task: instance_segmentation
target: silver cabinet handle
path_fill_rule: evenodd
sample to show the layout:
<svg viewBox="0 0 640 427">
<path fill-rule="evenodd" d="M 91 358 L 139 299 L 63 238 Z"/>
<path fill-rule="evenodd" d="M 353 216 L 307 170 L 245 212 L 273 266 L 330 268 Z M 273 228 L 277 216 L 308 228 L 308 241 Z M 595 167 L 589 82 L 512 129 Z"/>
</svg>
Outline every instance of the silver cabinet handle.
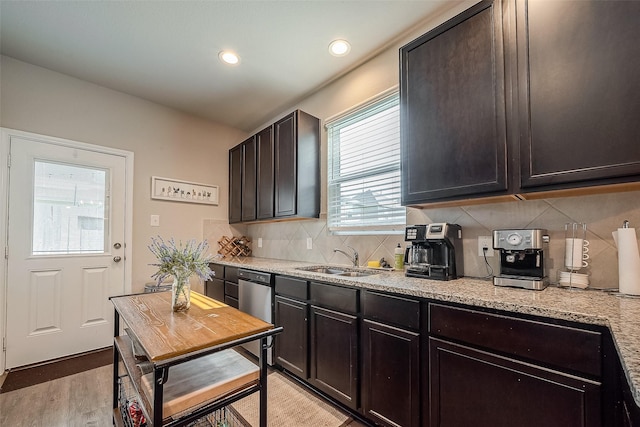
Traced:
<svg viewBox="0 0 640 427">
<path fill-rule="evenodd" d="M 123 259 L 119 256 L 115 256 L 113 259 L 116 263 L 121 261 Z"/>
</svg>

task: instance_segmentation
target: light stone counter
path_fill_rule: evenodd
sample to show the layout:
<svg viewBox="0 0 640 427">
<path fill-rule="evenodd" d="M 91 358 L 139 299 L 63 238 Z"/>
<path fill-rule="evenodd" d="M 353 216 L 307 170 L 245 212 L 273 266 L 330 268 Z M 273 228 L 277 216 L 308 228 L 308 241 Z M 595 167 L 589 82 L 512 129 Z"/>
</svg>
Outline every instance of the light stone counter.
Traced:
<svg viewBox="0 0 640 427">
<path fill-rule="evenodd" d="M 497 287 L 489 280 L 466 278 L 450 281 L 439 281 L 405 277 L 402 271 L 382 271 L 378 274 L 362 277 L 345 277 L 299 270 L 296 268 L 320 265 L 311 263 L 262 258 L 216 258 L 215 263 L 273 273 L 373 290 L 383 291 L 412 296 L 532 315 L 606 326 L 610 329 L 636 404 L 640 406 L 640 298 L 628 297 L 617 294 L 592 290 L 566 289 L 555 287 L 549 287 L 542 291 Z"/>
</svg>

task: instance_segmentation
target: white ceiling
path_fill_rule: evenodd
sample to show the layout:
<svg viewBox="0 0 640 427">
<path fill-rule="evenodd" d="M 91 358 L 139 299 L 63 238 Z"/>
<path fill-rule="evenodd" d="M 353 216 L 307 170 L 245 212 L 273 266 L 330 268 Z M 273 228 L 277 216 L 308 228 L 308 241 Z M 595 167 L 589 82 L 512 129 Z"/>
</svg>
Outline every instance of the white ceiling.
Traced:
<svg viewBox="0 0 640 427">
<path fill-rule="evenodd" d="M 458 0 L 355 0 L 167 1 L 90 1 L 86 0 L 18 1 L 0 0 L 0 44 L 2 54 L 203 117 L 250 132 L 332 80 L 367 60 L 426 19 L 456 5 Z M 352 45 L 351 54 L 340 58 L 328 55 L 328 43 L 337 38 L 347 38 Z M 224 49 L 232 49 L 241 56 L 241 63 L 233 68 L 219 62 L 218 53 Z"/>
</svg>

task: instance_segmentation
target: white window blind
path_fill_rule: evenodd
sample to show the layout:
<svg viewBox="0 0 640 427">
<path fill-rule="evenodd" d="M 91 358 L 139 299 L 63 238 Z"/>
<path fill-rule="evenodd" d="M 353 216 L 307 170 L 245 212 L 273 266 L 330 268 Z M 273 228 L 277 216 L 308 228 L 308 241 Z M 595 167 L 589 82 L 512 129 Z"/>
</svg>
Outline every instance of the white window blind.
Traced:
<svg viewBox="0 0 640 427">
<path fill-rule="evenodd" d="M 406 209 L 400 205 L 400 151 L 399 92 L 395 91 L 326 123 L 328 138 L 328 200 L 327 219 L 329 230 L 337 234 L 366 234 L 402 232 L 406 221 Z"/>
</svg>

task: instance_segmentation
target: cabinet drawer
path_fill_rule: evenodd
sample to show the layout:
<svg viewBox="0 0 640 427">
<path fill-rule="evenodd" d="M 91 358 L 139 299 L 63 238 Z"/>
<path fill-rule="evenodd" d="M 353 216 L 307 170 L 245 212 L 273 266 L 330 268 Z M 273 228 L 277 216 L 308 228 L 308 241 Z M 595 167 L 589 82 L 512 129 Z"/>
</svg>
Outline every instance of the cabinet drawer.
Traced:
<svg viewBox="0 0 640 427">
<path fill-rule="evenodd" d="M 227 281 L 225 281 L 225 295 L 227 295 L 233 297 L 237 299 L 239 291 L 238 290 L 238 284 Z"/>
<path fill-rule="evenodd" d="M 350 313 L 358 313 L 358 290 L 314 282 L 311 282 L 309 287 L 310 297 L 312 304 L 334 309 Z"/>
<path fill-rule="evenodd" d="M 361 296 L 362 311 L 365 318 L 398 325 L 414 329 L 419 329 L 420 323 L 420 304 L 418 301 L 402 297 L 387 295 L 369 291 L 364 291 Z"/>
<path fill-rule="evenodd" d="M 239 268 L 235 267 L 226 266 L 225 269 L 224 278 L 226 281 L 230 281 L 236 283 L 238 282 L 238 269 Z"/>
<path fill-rule="evenodd" d="M 493 314 L 467 309 L 444 306 L 437 304 L 429 304 L 429 334 L 451 339 L 561 368 L 596 376 L 601 376 L 601 348 L 602 338 L 601 333 L 592 331 Z"/>
<path fill-rule="evenodd" d="M 210 264 L 210 268 L 214 273 L 214 277 L 215 279 L 224 280 L 224 266 L 220 264 L 216 264 L 212 263 Z"/>
<path fill-rule="evenodd" d="M 239 303 L 238 299 L 230 296 L 226 295 L 224 299 L 226 304 L 234 308 L 238 309 L 239 307 Z"/>
<path fill-rule="evenodd" d="M 308 288 L 306 280 L 297 279 L 289 277 L 281 276 L 277 276 L 275 280 L 275 291 L 277 295 L 284 295 L 298 299 L 303 300 L 308 300 Z"/>
</svg>

